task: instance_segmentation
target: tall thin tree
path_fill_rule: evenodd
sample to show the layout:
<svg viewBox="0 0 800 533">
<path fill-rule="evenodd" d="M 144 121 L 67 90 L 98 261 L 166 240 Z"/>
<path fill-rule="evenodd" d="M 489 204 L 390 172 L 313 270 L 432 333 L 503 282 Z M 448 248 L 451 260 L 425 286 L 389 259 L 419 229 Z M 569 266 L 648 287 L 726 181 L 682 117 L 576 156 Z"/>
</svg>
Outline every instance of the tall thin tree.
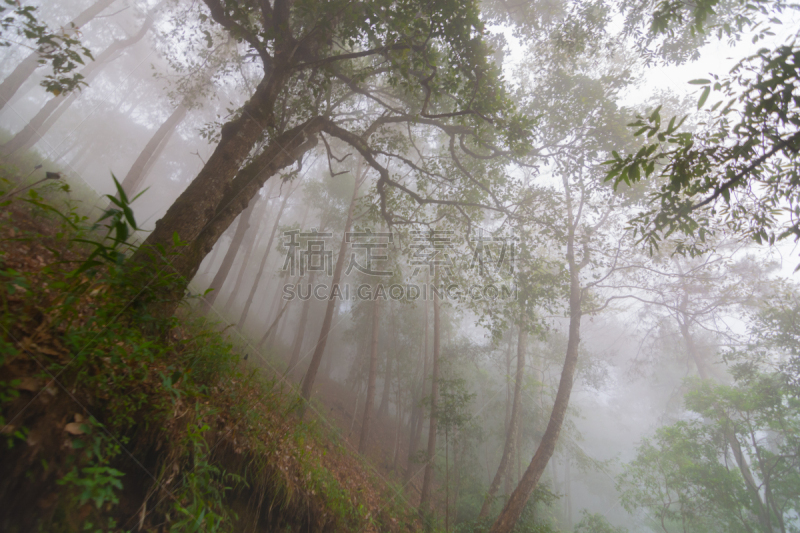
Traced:
<svg viewBox="0 0 800 533">
<path fill-rule="evenodd" d="M 17 92 L 20 88 L 40 64 L 40 53 L 38 50 L 29 54 L 0 84 L 0 110 L 10 103 Z M 94 18 L 116 0 L 98 0 L 73 19 L 68 25 L 76 31 Z"/>
<path fill-rule="evenodd" d="M 439 366 L 441 333 L 439 296 L 437 290 L 433 290 L 433 354 L 431 380 L 430 412 L 428 442 L 424 475 L 419 507 L 420 514 L 425 518 L 429 517 L 431 510 L 431 496 L 434 473 L 434 461 L 436 453 L 436 444 L 439 391 Z M 435 284 L 439 276 L 435 276 Z"/>
<path fill-rule="evenodd" d="M 380 321 L 381 302 L 381 298 L 375 298 L 373 303 L 372 322 L 367 388 L 360 436 L 358 450 L 361 455 L 366 453 L 371 427 L 372 411 L 374 406 L 377 370 Z"/>
<path fill-rule="evenodd" d="M 46 132 L 45 123 L 55 112 L 63 113 L 78 96 L 74 93 L 70 95 L 61 95 L 52 97 L 29 122 L 10 140 L 0 147 L 0 155 L 8 156 L 20 150 L 28 149 L 41 139 Z M 85 81 L 89 81 L 99 73 L 117 54 L 139 42 L 147 33 L 154 24 L 154 18 L 147 13 L 145 20 L 137 33 L 129 38 L 117 40 L 106 48 L 95 60 L 84 67 L 81 71 Z M 48 122 L 51 126 L 55 120 Z"/>
</svg>

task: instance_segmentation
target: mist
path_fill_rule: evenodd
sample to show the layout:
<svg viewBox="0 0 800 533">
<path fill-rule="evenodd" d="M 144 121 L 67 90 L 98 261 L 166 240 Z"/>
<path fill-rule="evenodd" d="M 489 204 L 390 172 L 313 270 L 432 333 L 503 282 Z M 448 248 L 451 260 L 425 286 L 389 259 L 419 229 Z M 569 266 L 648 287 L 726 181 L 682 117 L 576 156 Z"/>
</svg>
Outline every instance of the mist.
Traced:
<svg viewBox="0 0 800 533">
<path fill-rule="evenodd" d="M 155 339 L 186 339 L 196 326 L 222 339 L 240 374 L 257 376 L 291 399 L 268 415 L 315 425 L 336 436 L 318 448 L 355 457 L 385 492 L 369 505 L 411 508 L 405 527 L 380 518 L 374 530 L 596 532 L 800 531 L 797 284 L 798 22 L 796 10 L 781 2 L 766 2 L 757 9 L 731 2 L 684 5 L 618 2 L 453 3 L 239 2 L 164 0 L 72 0 L 25 3 L 58 45 L 49 45 L 17 28 L 21 14 L 0 33 L 0 168 L 6 221 L 38 220 L 20 206 L 52 205 L 90 234 L 114 219 L 127 228 L 120 258 L 89 265 L 71 279 L 119 275 L 126 283 L 103 282 L 101 294 L 118 292 L 125 303 L 116 316 Z M 237 485 L 225 504 L 242 516 L 258 487 Z M 15 313 L 7 311 L 7 346 L 15 345 Z M 273 521 L 299 532 L 317 527 L 288 519 Z M 74 51 L 64 72 L 53 71 L 63 49 Z M 8 531 L 32 531 L 0 513 Z M 135 515 L 140 504 L 124 500 L 118 513 Z M 227 531 L 251 531 L 231 517 Z M 152 517 L 139 526 L 163 532 Z M 59 176 L 31 188 L 49 172 Z M 213 403 L 224 394 L 203 391 Z M 191 402 L 177 399 L 175 414 Z"/>
</svg>

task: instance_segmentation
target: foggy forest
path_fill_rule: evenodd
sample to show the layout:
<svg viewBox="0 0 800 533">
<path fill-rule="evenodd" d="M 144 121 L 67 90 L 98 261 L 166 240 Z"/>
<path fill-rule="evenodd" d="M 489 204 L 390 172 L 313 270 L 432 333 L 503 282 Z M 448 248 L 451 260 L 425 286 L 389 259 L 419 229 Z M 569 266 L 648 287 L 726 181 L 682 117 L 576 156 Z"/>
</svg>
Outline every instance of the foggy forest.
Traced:
<svg viewBox="0 0 800 533">
<path fill-rule="evenodd" d="M 800 4 L 777 0 L 0 0 L 0 530 L 11 533 L 93 531 L 168 532 L 800 533 L 800 130 Z"/>
</svg>

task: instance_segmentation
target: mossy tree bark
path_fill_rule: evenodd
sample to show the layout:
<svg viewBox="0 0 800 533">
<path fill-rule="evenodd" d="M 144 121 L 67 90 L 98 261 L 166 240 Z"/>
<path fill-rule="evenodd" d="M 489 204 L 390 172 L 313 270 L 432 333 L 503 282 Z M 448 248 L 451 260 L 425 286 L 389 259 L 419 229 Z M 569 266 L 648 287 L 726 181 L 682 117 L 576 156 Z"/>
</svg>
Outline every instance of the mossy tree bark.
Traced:
<svg viewBox="0 0 800 533">
<path fill-rule="evenodd" d="M 317 117 L 290 129 L 273 139 L 265 149 L 236 175 L 235 180 L 231 177 L 250 150 L 259 136 L 258 120 L 244 111 L 241 117 L 224 126 L 220 143 L 198 176 L 171 206 L 144 243 L 134 255 L 131 262 L 134 267 L 159 265 L 156 275 L 164 274 L 173 276 L 168 286 L 159 291 L 159 306 L 153 311 L 159 316 L 172 316 L 188 283 L 195 275 L 200 263 L 226 229 L 245 208 L 267 180 L 282 169 L 299 161 L 305 153 L 317 144 L 316 134 L 323 124 Z M 252 101 L 267 98 L 269 87 L 261 87 L 244 108 L 252 107 L 256 117 L 265 118 Z M 176 242 L 174 235 L 183 242 Z"/>
</svg>

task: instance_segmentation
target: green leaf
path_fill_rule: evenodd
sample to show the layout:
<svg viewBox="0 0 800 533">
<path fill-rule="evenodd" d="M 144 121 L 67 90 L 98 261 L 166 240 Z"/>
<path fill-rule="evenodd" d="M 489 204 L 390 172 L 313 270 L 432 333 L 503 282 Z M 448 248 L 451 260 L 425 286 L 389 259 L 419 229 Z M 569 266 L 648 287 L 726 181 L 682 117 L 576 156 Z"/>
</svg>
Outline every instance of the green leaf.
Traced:
<svg viewBox="0 0 800 533">
<path fill-rule="evenodd" d="M 706 101 L 710 93 L 710 87 L 705 87 L 698 102 L 698 109 L 702 108 L 702 107 Z"/>
</svg>

